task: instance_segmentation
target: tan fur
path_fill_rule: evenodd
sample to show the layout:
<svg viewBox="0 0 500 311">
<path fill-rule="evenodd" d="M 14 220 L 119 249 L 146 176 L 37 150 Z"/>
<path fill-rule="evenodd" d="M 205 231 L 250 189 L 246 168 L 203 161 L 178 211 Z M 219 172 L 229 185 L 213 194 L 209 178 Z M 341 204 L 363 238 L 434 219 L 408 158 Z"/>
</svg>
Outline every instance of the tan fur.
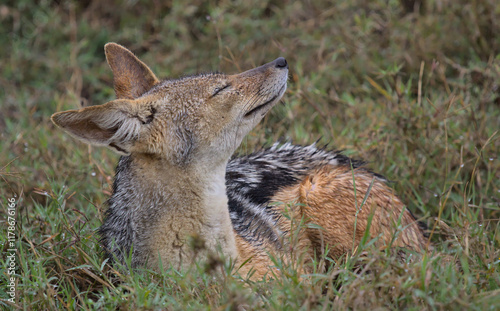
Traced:
<svg viewBox="0 0 500 311">
<path fill-rule="evenodd" d="M 252 279 L 256 280 L 261 279 L 265 276 L 271 276 L 274 265 L 268 254 L 264 248 L 258 248 L 244 240 L 241 236 L 234 232 L 236 239 L 236 244 L 238 255 L 236 259 L 235 268 L 240 275 L 245 276 L 251 275 Z M 267 251 L 272 252 L 272 247 L 268 247 Z"/>
<path fill-rule="evenodd" d="M 133 230 L 132 241 L 123 240 L 124 245 L 133 244 L 133 264 L 157 268 L 161 259 L 163 265 L 181 269 L 189 266 L 196 260 L 207 258 L 211 252 L 220 249 L 225 256 L 236 260 L 236 267 L 243 276 L 253 272 L 253 279 L 259 279 L 276 271 L 268 254 L 281 257 L 290 262 L 307 262 L 328 245 L 330 250 L 329 256 L 336 258 L 352 250 L 360 241 L 365 231 L 370 213 L 374 214 L 369 238 L 376 238 L 379 246 L 402 246 L 419 251 L 424 245 L 423 235 L 402 203 L 383 182 L 362 170 L 355 171 L 355 198 L 352 172 L 350 168 L 339 166 L 326 166 L 308 175 L 299 184 L 280 190 L 272 199 L 278 211 L 290 214 L 291 218 L 281 217 L 276 230 L 290 233 L 290 237 L 283 237 L 280 249 L 265 243 L 261 246 L 253 245 L 234 232 L 229 215 L 225 184 L 225 171 L 228 160 L 245 136 L 277 102 L 285 91 L 288 71 L 279 60 L 237 75 L 210 75 L 160 82 L 149 68 L 124 47 L 110 42 L 105 48 L 107 60 L 114 74 L 115 91 L 118 99 L 102 105 L 57 113 L 52 116 L 52 121 L 75 137 L 87 143 L 106 146 L 120 154 L 129 156 L 124 177 L 117 176 L 127 187 L 123 193 L 117 192 L 112 199 L 113 207 L 130 219 L 125 223 Z M 305 227 L 294 232 L 301 219 L 321 226 L 324 230 Z M 189 242 L 191 237 L 201 238 L 204 244 L 201 250 L 192 248 Z M 120 230 L 111 221 L 103 225 L 105 231 Z M 373 185 L 365 204 L 360 208 L 372 181 Z M 297 269 L 306 271 L 307 267 L 298 264 Z M 396 226 L 401 214 L 401 227 Z M 113 241 L 108 241 L 110 249 Z"/>
<path fill-rule="evenodd" d="M 134 159 L 133 173 L 136 177 L 137 191 L 141 194 L 140 201 L 133 203 L 140 208 L 149 201 L 156 206 L 167 207 L 156 210 L 154 216 L 149 213 L 139 214 L 137 221 L 141 224 L 138 234 L 144 235 L 137 240 L 143 241 L 142 252 L 151 255 L 147 259 L 147 266 L 154 269 L 158 267 L 158 261 L 161 257 L 163 265 L 171 265 L 177 269 L 188 266 L 192 261 L 196 252 L 198 260 L 204 260 L 209 253 L 199 252 L 191 247 L 190 241 L 191 237 L 200 237 L 203 241 L 203 249 L 214 250 L 220 247 L 222 253 L 231 258 L 237 258 L 234 236 L 227 207 L 227 199 L 223 194 L 220 199 L 211 194 L 210 186 L 216 174 L 212 171 L 208 177 L 200 176 L 201 170 L 194 172 L 180 171 L 174 166 L 166 166 L 164 162 L 156 159 L 151 155 L 137 155 Z M 224 167 L 220 167 L 218 175 L 224 177 Z"/>
</svg>

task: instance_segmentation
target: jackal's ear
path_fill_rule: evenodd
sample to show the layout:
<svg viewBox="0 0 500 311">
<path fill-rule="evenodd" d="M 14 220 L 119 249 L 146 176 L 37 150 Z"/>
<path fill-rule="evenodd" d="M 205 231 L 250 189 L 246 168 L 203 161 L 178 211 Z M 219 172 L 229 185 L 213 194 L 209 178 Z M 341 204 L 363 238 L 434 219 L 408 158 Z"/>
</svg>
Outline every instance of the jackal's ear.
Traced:
<svg viewBox="0 0 500 311">
<path fill-rule="evenodd" d="M 118 99 L 136 99 L 147 91 L 159 81 L 149 67 L 141 61 L 130 51 L 124 47 L 115 43 L 107 43 L 105 46 L 105 52 L 107 61 L 113 72 L 114 78 L 114 89 Z"/>
<path fill-rule="evenodd" d="M 154 116 L 155 110 L 144 109 L 139 111 L 140 106 L 129 100 L 116 100 L 102 105 L 88 107 L 77 110 L 71 110 L 54 114 L 51 118 L 54 124 L 66 131 L 76 138 L 88 144 L 106 146 L 118 153 L 124 155 L 130 154 L 130 149 L 134 141 L 138 138 L 141 125 L 151 122 Z"/>
</svg>

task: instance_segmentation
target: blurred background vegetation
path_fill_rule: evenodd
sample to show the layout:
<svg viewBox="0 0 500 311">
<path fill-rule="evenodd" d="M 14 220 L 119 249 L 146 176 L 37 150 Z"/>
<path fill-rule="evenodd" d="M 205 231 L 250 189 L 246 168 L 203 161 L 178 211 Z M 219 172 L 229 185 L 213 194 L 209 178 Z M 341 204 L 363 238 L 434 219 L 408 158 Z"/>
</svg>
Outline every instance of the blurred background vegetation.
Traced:
<svg viewBox="0 0 500 311">
<path fill-rule="evenodd" d="M 273 60 L 280 56 L 286 57 L 290 66 L 289 88 L 282 101 L 244 141 L 239 152 L 246 153 L 280 139 L 306 145 L 318 140 L 353 157 L 367 160 L 371 169 L 386 176 L 414 214 L 436 230 L 432 238 L 440 249 L 459 258 L 464 271 L 452 277 L 435 267 L 430 271 L 435 289 L 423 293 L 412 272 L 423 273 L 422 267 L 404 274 L 410 284 L 394 302 L 386 298 L 394 294 L 389 289 L 379 296 L 344 294 L 346 290 L 359 289 L 358 278 L 350 276 L 340 283 L 332 298 L 312 287 L 295 292 L 289 288 L 269 294 L 264 290 L 265 308 L 279 309 L 285 299 L 293 306 L 311 308 L 316 306 L 359 307 L 363 306 L 437 308 L 496 306 L 490 299 L 500 294 L 499 256 L 500 176 L 500 2 L 493 0 L 440 0 L 238 1 L 138 1 L 128 0 L 90 1 L 6 1 L 0 3 L 0 68 L 0 183 L 1 215 L 5 215 L 7 198 L 18 196 L 19 290 L 24 299 L 20 307 L 34 309 L 107 306 L 102 295 L 116 308 L 124 298 L 133 308 L 156 308 L 151 295 L 142 302 L 139 289 L 119 294 L 94 270 L 105 266 L 96 252 L 98 248 L 95 230 L 100 224 L 118 156 L 103 148 L 88 147 L 57 130 L 50 121 L 50 115 L 57 111 L 104 103 L 113 99 L 112 76 L 104 58 L 103 45 L 111 41 L 124 45 L 134 52 L 161 78 L 173 78 L 205 71 L 240 72 Z M 175 289 L 164 285 L 179 296 L 172 296 L 173 308 L 195 308 L 214 304 L 223 309 L 241 298 L 253 308 L 254 298 L 242 298 L 238 291 L 229 294 L 207 288 L 186 297 L 181 285 Z M 127 279 L 122 274 L 120 282 L 151 291 L 147 282 Z M 364 280 L 378 288 L 388 286 Z M 447 290 L 450 296 L 445 296 L 439 286 Z M 444 285 L 455 282 L 451 289 Z"/>
</svg>

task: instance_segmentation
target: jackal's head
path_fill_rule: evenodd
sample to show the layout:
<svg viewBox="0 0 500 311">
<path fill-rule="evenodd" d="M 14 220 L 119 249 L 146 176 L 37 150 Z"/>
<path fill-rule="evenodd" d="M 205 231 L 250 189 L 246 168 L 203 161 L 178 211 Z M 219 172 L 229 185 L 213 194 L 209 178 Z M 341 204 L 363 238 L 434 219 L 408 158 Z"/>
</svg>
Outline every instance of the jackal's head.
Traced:
<svg viewBox="0 0 500 311">
<path fill-rule="evenodd" d="M 207 159 L 211 161 L 226 161 L 236 149 L 243 138 L 279 100 L 285 91 L 288 72 L 288 66 L 285 59 L 281 58 L 257 68 L 236 75 L 214 74 L 205 74 L 173 80 L 160 81 L 148 67 L 124 47 L 114 43 L 108 43 L 105 47 L 106 58 L 114 74 L 114 88 L 118 99 L 101 105 L 57 113 L 52 116 L 52 121 L 75 137 L 89 144 L 106 146 L 121 154 L 127 155 L 136 153 L 153 154 L 178 165 L 189 164 L 195 159 Z"/>
</svg>

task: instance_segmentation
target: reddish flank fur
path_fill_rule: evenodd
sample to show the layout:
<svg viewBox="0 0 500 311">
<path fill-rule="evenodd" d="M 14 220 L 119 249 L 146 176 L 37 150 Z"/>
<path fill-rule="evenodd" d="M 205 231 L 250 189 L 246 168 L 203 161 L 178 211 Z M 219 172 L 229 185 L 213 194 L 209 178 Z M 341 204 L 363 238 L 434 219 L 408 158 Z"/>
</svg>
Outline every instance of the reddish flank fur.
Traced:
<svg viewBox="0 0 500 311">
<path fill-rule="evenodd" d="M 328 256 L 332 258 L 338 258 L 351 251 L 359 244 L 367 229 L 370 216 L 372 217 L 369 230 L 369 240 L 376 239 L 375 245 L 382 249 L 386 247 L 401 247 L 419 252 L 425 249 L 426 242 L 421 229 L 415 219 L 400 200 L 385 183 L 365 170 L 354 170 L 354 183 L 353 172 L 349 167 L 336 166 L 326 166 L 307 176 L 299 183 L 281 190 L 270 200 L 276 203 L 275 208 L 280 212 L 290 214 L 292 219 L 304 219 L 305 223 L 295 242 L 295 253 L 306 253 L 305 263 L 321 254 L 326 247 L 329 251 Z M 250 266 L 255 266 L 257 276 L 261 276 L 272 264 L 266 254 L 269 250 L 290 252 L 289 246 L 280 251 L 268 244 L 262 247 L 255 247 L 242 240 L 238 241 L 241 261 L 252 258 Z M 290 231 L 294 226 L 290 218 L 282 217 L 277 224 L 282 232 Z M 322 228 L 308 228 L 306 223 L 312 223 Z M 365 197 L 369 190 L 369 194 L 364 203 Z M 352 235 L 356 232 L 354 240 Z"/>
</svg>

